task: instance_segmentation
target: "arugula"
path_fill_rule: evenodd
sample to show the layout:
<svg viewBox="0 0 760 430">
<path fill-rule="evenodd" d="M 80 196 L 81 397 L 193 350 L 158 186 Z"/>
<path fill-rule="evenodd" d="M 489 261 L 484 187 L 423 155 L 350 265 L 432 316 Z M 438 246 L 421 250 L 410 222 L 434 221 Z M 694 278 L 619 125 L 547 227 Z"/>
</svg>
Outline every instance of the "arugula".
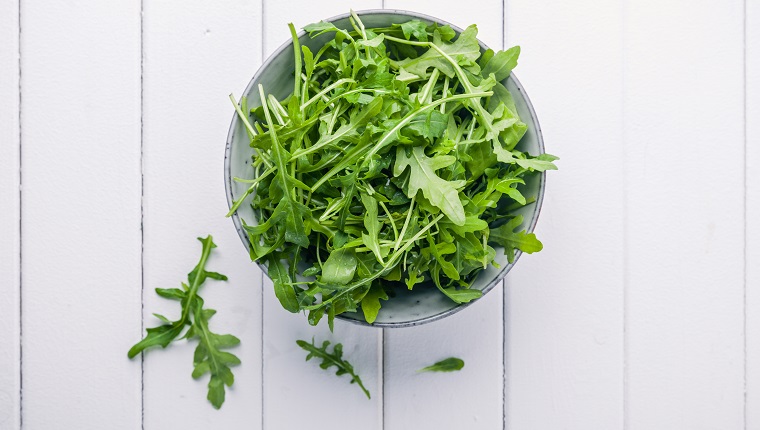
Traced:
<svg viewBox="0 0 760 430">
<path fill-rule="evenodd" d="M 301 340 L 296 341 L 297 345 L 308 352 L 306 362 L 313 358 L 321 359 L 320 368 L 327 370 L 331 367 L 337 367 L 336 376 L 347 374 L 351 377 L 351 384 L 356 383 L 361 389 L 369 400 L 371 398 L 370 393 L 366 388 L 358 375 L 356 374 L 352 365 L 342 357 L 343 351 L 341 343 L 334 344 L 332 353 L 327 350 L 330 345 L 330 341 L 325 340 L 321 347 L 316 345 L 313 338 L 311 343 Z"/>
<path fill-rule="evenodd" d="M 205 238 L 197 238 L 202 244 L 202 251 L 200 261 L 188 275 L 188 283 L 182 283 L 182 288 L 156 289 L 156 293 L 163 298 L 180 301 L 182 310 L 179 318 L 175 322 L 162 315 L 153 314 L 165 324 L 147 329 L 147 336 L 128 350 L 128 357 L 133 358 L 148 348 L 158 346 L 165 348 L 173 341 L 180 339 L 198 340 L 198 344 L 194 354 L 194 369 L 191 376 L 197 379 L 208 373 L 210 377 L 208 385 L 208 399 L 215 408 L 219 410 L 225 399 L 225 386 L 230 387 L 235 382 L 230 367 L 241 363 L 235 355 L 223 350 L 240 344 L 239 338 L 229 334 L 219 335 L 209 329 L 209 321 L 216 311 L 204 308 L 204 301 L 198 294 L 199 287 L 209 278 L 216 280 L 227 280 L 226 276 L 215 272 L 207 271 L 205 267 L 212 249 L 216 247 L 210 235 Z"/>
<path fill-rule="evenodd" d="M 368 323 L 375 323 L 384 300 L 393 300 L 395 288 L 435 288 L 455 303 L 468 303 L 483 294 L 472 286 L 475 279 L 496 257 L 494 246 L 501 246 L 511 263 L 517 251 L 536 252 L 543 246 L 533 234 L 521 229 L 522 219 L 514 211 L 536 200 L 523 194 L 527 178 L 555 168 L 556 157 L 548 154 L 530 155 L 517 145 L 528 130 L 520 118 L 511 94 L 503 84 L 517 64 L 520 48 L 481 52 L 474 24 L 458 35 L 449 27 L 415 20 L 371 29 L 352 11 L 349 28 L 341 29 L 323 21 L 304 27 L 311 37 L 321 36 L 325 43 L 316 50 L 301 46 L 291 23 L 295 63 L 293 93 L 279 100 L 259 86 L 257 107 L 249 109 L 246 98 L 234 103 L 255 151 L 252 180 L 242 180 L 249 188 L 233 203 L 228 217 L 243 205 L 250 205 L 256 215 L 255 223 L 243 223 L 252 246 L 251 258 L 266 264 L 278 300 L 288 312 L 307 312 L 309 324 L 317 325 L 325 315 L 330 329 L 337 314 L 361 311 Z M 172 337 L 177 328 L 170 325 L 153 335 L 157 340 Z"/>
<path fill-rule="evenodd" d="M 461 370 L 464 366 L 464 361 L 458 358 L 451 357 L 433 364 L 417 371 L 419 372 L 427 372 L 431 371 L 436 372 L 448 372 L 457 371 Z"/>
</svg>

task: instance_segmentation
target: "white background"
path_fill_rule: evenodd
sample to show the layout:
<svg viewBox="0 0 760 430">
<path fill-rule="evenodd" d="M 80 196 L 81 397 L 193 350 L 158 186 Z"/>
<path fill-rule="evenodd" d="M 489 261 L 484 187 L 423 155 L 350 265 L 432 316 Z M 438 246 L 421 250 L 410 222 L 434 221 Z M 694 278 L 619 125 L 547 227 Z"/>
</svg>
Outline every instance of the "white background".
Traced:
<svg viewBox="0 0 760 430">
<path fill-rule="evenodd" d="M 760 429 L 760 0 L 503 1 L 297 0 L 0 0 L 0 429 L 356 429 Z M 561 156 L 559 172 L 549 172 L 546 199 L 537 233 L 546 246 L 542 253 L 524 256 L 505 283 L 473 306 L 445 320 L 415 328 L 382 330 L 337 323 L 333 334 L 281 309 L 260 271 L 249 260 L 226 213 L 222 173 L 224 143 L 232 111 L 227 93 L 240 93 L 265 57 L 288 38 L 287 21 L 300 26 L 350 9 L 402 8 L 434 15 L 463 27 L 477 22 L 481 40 L 495 48 L 520 44 L 523 52 L 516 72 L 536 106 L 549 152 Z M 125 352 L 155 320 L 153 311 L 173 315 L 175 304 L 156 297 L 155 287 L 176 287 L 197 260 L 201 247 L 195 238 L 211 232 L 219 246 L 208 268 L 227 274 L 231 281 L 205 285 L 203 295 L 218 312 L 212 328 L 241 337 L 236 382 L 220 412 L 207 403 L 205 383 L 190 379 L 193 345 L 181 343 L 130 361 Z M 369 402 L 356 387 L 308 362 L 293 341 L 312 338 L 340 340 L 374 397 Z M 467 361 L 463 371 L 453 374 L 414 374 L 417 369 L 452 354 Z"/>
</svg>

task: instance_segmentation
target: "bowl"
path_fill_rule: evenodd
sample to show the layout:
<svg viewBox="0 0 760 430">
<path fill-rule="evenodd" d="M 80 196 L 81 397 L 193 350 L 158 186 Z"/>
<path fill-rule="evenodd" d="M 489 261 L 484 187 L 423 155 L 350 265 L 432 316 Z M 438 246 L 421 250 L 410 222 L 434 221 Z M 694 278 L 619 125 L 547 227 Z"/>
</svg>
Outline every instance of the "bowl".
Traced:
<svg viewBox="0 0 760 430">
<path fill-rule="evenodd" d="M 339 314 L 337 318 L 354 323 L 376 327 L 404 327 L 417 325 L 442 319 L 477 303 L 480 299 L 464 304 L 456 304 L 434 288 L 419 288 L 414 290 L 398 289 L 396 296 L 384 302 L 375 322 L 371 325 L 365 322 L 361 312 Z M 288 40 L 269 57 L 256 73 L 242 94 L 247 97 L 251 108 L 260 106 L 257 85 L 261 83 L 267 92 L 282 100 L 293 91 L 292 71 L 294 67 L 292 42 Z M 225 149 L 224 176 L 228 206 L 246 191 L 246 185 L 233 181 L 233 177 L 251 179 L 254 171 L 250 166 L 253 150 L 249 145 L 249 138 L 241 121 L 233 114 Z M 512 94 L 521 120 L 528 125 L 528 131 L 519 143 L 518 148 L 533 155 L 544 153 L 542 134 L 533 106 L 513 72 L 503 83 Z M 400 10 L 366 10 L 357 12 L 367 27 L 381 27 L 416 19 L 425 22 L 451 26 L 459 35 L 463 30 L 443 20 L 422 14 Z M 526 197 L 535 197 L 535 203 L 521 208 L 519 214 L 523 216 L 523 227 L 530 232 L 534 231 L 542 203 L 545 185 L 545 173 L 530 176 L 521 190 Z M 472 287 L 481 290 L 484 296 L 498 285 L 518 260 L 522 252 L 517 250 L 514 262 L 509 264 L 502 248 L 496 247 L 496 262 L 499 268 L 490 265 L 478 275 Z M 245 247 L 250 250 L 251 245 L 242 225 L 241 218 L 249 224 L 256 225 L 256 217 L 250 205 L 243 204 L 231 218 Z M 299 34 L 300 44 L 308 46 L 315 53 L 329 38 L 329 34 L 312 39 L 302 30 Z M 325 20 L 342 29 L 350 29 L 349 14 L 343 14 Z M 489 48 L 479 41 L 482 52 Z M 267 268 L 261 265 L 265 274 Z"/>
</svg>

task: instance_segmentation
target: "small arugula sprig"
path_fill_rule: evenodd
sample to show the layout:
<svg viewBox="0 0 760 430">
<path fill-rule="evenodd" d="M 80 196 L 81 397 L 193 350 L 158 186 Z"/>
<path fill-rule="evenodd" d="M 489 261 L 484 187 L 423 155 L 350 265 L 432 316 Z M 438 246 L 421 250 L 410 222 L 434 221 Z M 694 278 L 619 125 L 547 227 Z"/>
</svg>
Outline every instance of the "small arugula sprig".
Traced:
<svg viewBox="0 0 760 430">
<path fill-rule="evenodd" d="M 331 353 L 327 351 L 330 341 L 325 340 L 321 347 L 317 346 L 313 338 L 311 343 L 301 340 L 296 341 L 297 345 L 308 352 L 306 362 L 315 357 L 323 360 L 320 364 L 320 368 L 327 369 L 333 366 L 337 367 L 336 375 L 339 376 L 346 374 L 350 375 L 352 379 L 350 383 L 356 383 L 370 400 L 370 393 L 363 384 L 359 376 L 356 374 L 352 365 L 342 357 L 343 352 L 341 343 L 335 344 Z"/>
<path fill-rule="evenodd" d="M 182 283 L 182 288 L 156 289 L 156 293 L 163 298 L 180 301 L 182 309 L 179 319 L 172 321 L 160 314 L 153 314 L 165 324 L 147 329 L 147 335 L 129 350 L 128 357 L 133 358 L 148 348 L 158 346 L 165 348 L 173 341 L 180 339 L 197 339 L 198 343 L 194 355 L 194 369 L 191 376 L 197 379 L 208 373 L 210 374 L 207 398 L 216 409 L 220 408 L 225 399 L 225 386 L 232 386 L 234 379 L 230 366 L 239 365 L 240 361 L 234 354 L 221 350 L 240 344 L 239 339 L 233 335 L 213 333 L 209 328 L 209 321 L 216 311 L 212 309 L 205 309 L 203 300 L 198 294 L 198 290 L 207 278 L 224 281 L 228 279 L 225 275 L 204 270 L 212 248 L 216 248 L 211 235 L 198 239 L 202 244 L 202 251 L 200 261 L 188 275 L 188 283 Z M 181 336 L 186 327 L 190 328 Z"/>
<path fill-rule="evenodd" d="M 502 247 L 511 264 L 519 252 L 539 252 L 543 246 L 533 233 L 527 232 L 517 210 L 536 201 L 525 194 L 527 181 L 545 171 L 556 169 L 554 156 L 547 154 L 530 155 L 518 146 L 529 127 L 522 121 L 505 81 L 516 66 L 520 48 L 481 51 L 474 24 L 458 34 L 451 27 L 414 20 L 385 27 L 367 28 L 357 14 L 351 13 L 347 30 L 325 21 L 304 27 L 312 39 L 320 37 L 324 44 L 301 45 L 294 26 L 290 24 L 294 55 L 293 92 L 281 100 L 258 86 L 257 108 L 249 109 L 247 98 L 232 101 L 254 147 L 253 179 L 242 180 L 249 188 L 233 202 L 228 217 L 244 204 L 250 204 L 257 218 L 243 225 L 251 244 L 251 258 L 266 265 L 280 304 L 289 312 L 307 311 L 309 324 L 316 325 L 326 315 L 331 331 L 335 315 L 361 309 L 367 323 L 375 322 L 383 300 L 393 300 L 394 289 L 435 288 L 455 303 L 468 303 L 483 294 L 472 286 L 478 274 L 495 262 L 496 246 Z"/>
<path fill-rule="evenodd" d="M 451 357 L 435 363 L 434 364 L 418 370 L 418 372 L 450 372 L 457 371 L 461 370 L 464 366 L 464 361 L 455 357 Z"/>
</svg>

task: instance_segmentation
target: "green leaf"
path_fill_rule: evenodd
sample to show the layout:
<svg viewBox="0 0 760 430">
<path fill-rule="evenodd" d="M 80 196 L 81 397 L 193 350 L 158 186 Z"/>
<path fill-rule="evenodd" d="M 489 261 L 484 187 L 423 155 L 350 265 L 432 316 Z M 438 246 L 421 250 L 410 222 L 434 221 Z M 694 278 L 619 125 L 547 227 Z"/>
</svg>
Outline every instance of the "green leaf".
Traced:
<svg viewBox="0 0 760 430">
<path fill-rule="evenodd" d="M 136 344 L 129 350 L 128 355 L 129 358 L 133 358 L 147 348 L 155 346 L 167 347 L 171 342 L 179 336 L 184 329 L 184 324 L 175 324 L 173 325 L 163 325 L 152 328 L 148 328 L 146 337 Z"/>
<path fill-rule="evenodd" d="M 439 35 L 434 36 L 433 44 L 437 46 L 443 53 L 435 49 L 429 49 L 422 55 L 413 59 L 407 59 L 397 62 L 408 72 L 421 77 L 426 76 L 429 68 L 434 67 L 438 69 L 443 73 L 450 77 L 455 77 L 455 71 L 450 62 L 446 59 L 445 55 L 460 62 L 473 62 L 480 56 L 480 47 L 477 40 L 477 26 L 471 25 L 458 37 L 454 43 L 447 43 L 443 41 Z"/>
<path fill-rule="evenodd" d="M 294 288 L 292 285 L 292 281 L 288 272 L 278 257 L 273 256 L 273 257 L 269 259 L 268 276 L 272 279 L 274 285 L 275 295 L 284 309 L 288 310 L 290 312 L 295 313 L 299 311 L 299 306 Z"/>
<path fill-rule="evenodd" d="M 303 46 L 301 47 L 303 54 L 304 60 L 304 64 L 306 72 L 307 77 L 310 77 L 312 74 L 315 66 L 313 53 L 311 51 L 308 46 Z"/>
<path fill-rule="evenodd" d="M 446 228 L 454 232 L 460 236 L 464 237 L 466 233 L 469 233 L 481 231 L 488 229 L 488 223 L 475 215 L 466 215 L 465 222 L 461 225 L 457 225 L 451 222 L 443 221 L 440 223 L 441 227 Z"/>
<path fill-rule="evenodd" d="M 442 292 L 453 301 L 459 304 L 466 303 L 479 298 L 482 297 L 482 291 L 475 289 L 457 289 L 454 287 L 450 287 L 446 288 L 441 288 Z"/>
<path fill-rule="evenodd" d="M 340 30 L 331 23 L 323 21 L 307 25 L 303 28 L 312 38 L 324 33 L 334 31 L 338 31 Z"/>
<path fill-rule="evenodd" d="M 516 159 L 516 163 L 521 167 L 532 170 L 537 171 L 553 170 L 557 170 L 556 165 L 552 163 L 559 158 L 549 154 L 542 154 L 538 156 L 533 158 L 526 158 L 524 159 L 520 158 Z"/>
<path fill-rule="evenodd" d="M 383 34 L 381 34 L 377 36 L 366 40 L 362 39 L 357 41 L 357 45 L 360 46 L 364 46 L 368 47 L 377 48 L 384 41 L 384 37 Z"/>
<path fill-rule="evenodd" d="M 329 256 L 322 268 L 321 280 L 326 283 L 333 284 L 344 285 L 348 283 L 353 279 L 357 266 L 357 261 L 353 250 L 344 248 L 333 251 Z"/>
<path fill-rule="evenodd" d="M 376 200 L 372 197 L 366 194 L 362 193 L 361 196 L 362 203 L 366 210 L 364 217 L 364 226 L 368 233 L 362 233 L 362 241 L 374 254 L 378 262 L 384 263 L 383 257 L 379 242 L 379 237 L 381 225 L 378 219 L 378 205 Z"/>
<path fill-rule="evenodd" d="M 352 365 L 342 357 L 342 343 L 335 344 L 331 353 L 327 351 L 331 341 L 324 341 L 321 347 L 317 346 L 312 339 L 311 343 L 301 340 L 296 340 L 297 345 L 308 352 L 306 362 L 313 358 L 321 359 L 320 367 L 323 369 L 328 369 L 331 367 L 337 367 L 336 375 L 339 376 L 346 374 L 351 377 L 350 383 L 356 383 L 366 395 L 370 400 L 370 394 L 363 384 L 359 376 L 356 374 Z"/>
<path fill-rule="evenodd" d="M 409 40 L 413 37 L 420 41 L 428 41 L 427 29 L 427 25 L 419 20 L 415 19 L 399 24 L 405 38 Z"/>
<path fill-rule="evenodd" d="M 422 147 L 414 147 L 411 156 L 407 156 L 403 147 L 397 149 L 396 162 L 394 169 L 394 176 L 400 176 L 406 168 L 410 167 L 410 175 L 407 196 L 412 199 L 420 189 L 423 194 L 433 205 L 437 207 L 456 225 L 463 225 L 465 221 L 464 208 L 458 194 L 458 188 L 464 187 L 464 181 L 446 181 L 436 175 L 435 171 L 448 166 L 455 162 L 456 158 L 452 156 L 436 156 L 432 158 L 427 157 Z"/>
<path fill-rule="evenodd" d="M 186 292 L 180 289 L 174 288 L 170 289 L 156 288 L 155 290 L 158 295 L 164 298 L 170 299 L 181 300 L 186 297 Z"/>
<path fill-rule="evenodd" d="M 520 46 L 516 46 L 504 51 L 498 51 L 490 60 L 482 70 L 483 76 L 495 75 L 495 79 L 500 82 L 507 78 L 513 69 L 517 66 L 517 62 L 520 52 Z"/>
<path fill-rule="evenodd" d="M 448 119 L 449 117 L 435 110 L 430 110 L 429 112 L 420 114 L 414 117 L 404 129 L 412 132 L 412 134 L 423 137 L 431 141 L 442 136 L 447 127 Z"/>
<path fill-rule="evenodd" d="M 209 278 L 216 280 L 227 280 L 226 276 L 219 273 L 205 270 L 212 249 L 216 247 L 210 235 L 205 238 L 197 238 L 203 244 L 200 261 L 188 275 L 188 282 L 180 289 L 174 288 L 170 289 L 156 288 L 158 296 L 173 300 L 179 300 L 182 308 L 181 317 L 174 322 L 161 315 L 155 314 L 164 324 L 157 327 L 148 328 L 146 337 L 131 348 L 127 354 L 131 359 L 147 348 L 155 346 L 166 347 L 180 336 L 187 326 L 190 326 L 182 338 L 199 340 L 194 355 L 194 368 L 191 376 L 196 379 L 210 372 L 209 392 L 207 398 L 215 408 L 219 409 L 224 401 L 224 385 L 231 386 L 234 379 L 229 367 L 241 363 L 237 357 L 220 349 L 239 345 L 239 339 L 231 335 L 218 335 L 209 330 L 208 321 L 216 312 L 211 309 L 203 309 L 204 303 L 198 292 L 201 285 Z"/>
<path fill-rule="evenodd" d="M 434 364 L 421 369 L 417 372 L 450 372 L 457 371 L 461 370 L 464 366 L 464 361 L 458 358 L 450 357 Z"/>
<path fill-rule="evenodd" d="M 388 296 L 380 284 L 374 282 L 370 289 L 361 301 L 361 308 L 366 321 L 371 324 L 375 321 L 381 307 L 380 300 L 388 300 Z"/>
<path fill-rule="evenodd" d="M 203 301 L 199 299 L 195 306 L 193 327 L 199 342 L 194 354 L 194 369 L 191 376 L 196 379 L 206 374 L 210 374 L 207 398 L 216 409 L 220 408 L 225 399 L 225 386 L 232 386 L 234 379 L 230 366 L 240 365 L 240 360 L 234 355 L 220 349 L 231 347 L 239 344 L 239 339 L 231 335 L 220 335 L 212 332 L 208 327 L 209 320 L 213 313 L 203 309 Z"/>
<path fill-rule="evenodd" d="M 491 228 L 489 236 L 489 243 L 493 243 L 504 247 L 509 263 L 514 262 L 514 249 L 518 249 L 529 254 L 543 250 L 543 246 L 533 233 L 528 233 L 524 230 L 517 232 L 514 231 L 523 223 L 523 216 L 516 216 L 506 223 L 496 228 Z"/>
</svg>

